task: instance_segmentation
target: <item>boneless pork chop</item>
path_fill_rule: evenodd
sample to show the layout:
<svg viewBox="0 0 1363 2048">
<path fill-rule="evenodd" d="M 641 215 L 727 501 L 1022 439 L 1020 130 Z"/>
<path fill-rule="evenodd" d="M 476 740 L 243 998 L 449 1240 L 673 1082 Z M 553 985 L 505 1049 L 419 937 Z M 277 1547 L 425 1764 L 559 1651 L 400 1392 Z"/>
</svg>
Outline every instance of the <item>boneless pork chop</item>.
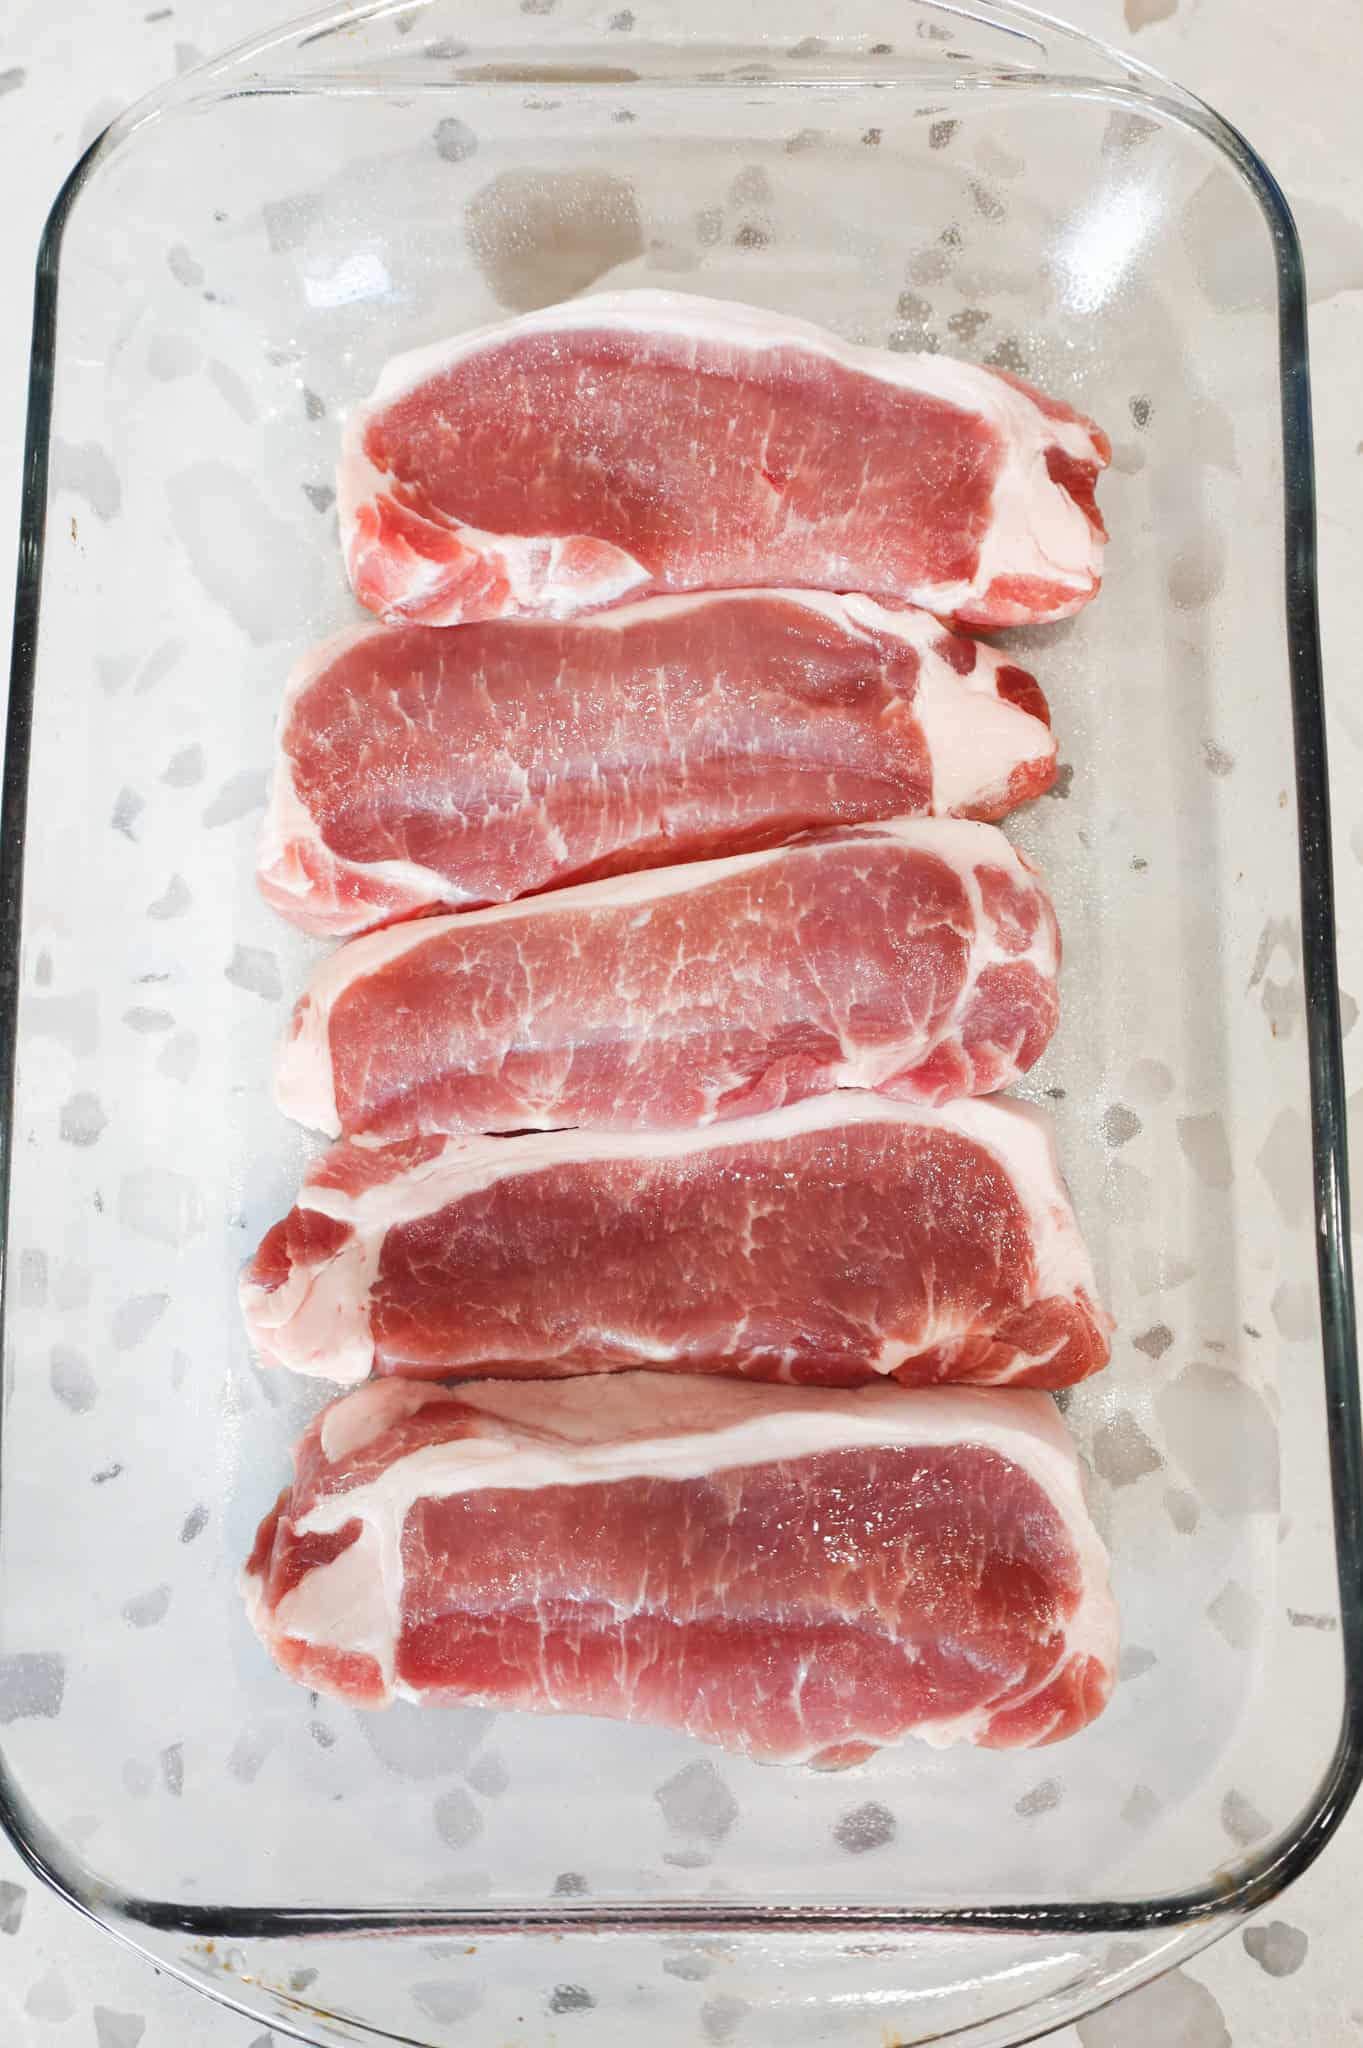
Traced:
<svg viewBox="0 0 1363 2048">
<path fill-rule="evenodd" d="M 314 1166 L 292 1212 L 269 1232 L 242 1277 L 243 1313 L 262 1361 L 345 1382 L 379 1373 L 434 1377 L 492 1372 L 541 1376 L 647 1367 L 843 1386 L 893 1376 L 905 1382 L 965 1381 L 1057 1388 L 1105 1364 L 1108 1328 L 1042 1113 L 1021 1104 L 977 1099 L 934 1110 L 849 1090 L 696 1131 L 629 1133 L 571 1131 L 482 1139 L 419 1138 L 378 1151 L 341 1143 Z"/>
<path fill-rule="evenodd" d="M 760 581 L 886 595 L 983 628 L 1066 618 L 1096 593 L 1105 534 L 1093 494 L 1109 445 L 1091 422 L 1006 375 L 937 355 L 858 348 L 796 319 L 716 300 L 658 292 L 624 292 L 562 304 L 395 359 L 347 427 L 338 485 L 342 536 L 351 581 L 362 602 L 389 620 L 442 625 L 499 617 L 566 617 L 632 596 L 730 586 Z"/>
<path fill-rule="evenodd" d="M 936 1745 L 1036 1746 L 1075 1733 L 1101 1711 L 1114 1681 L 1118 1638 L 1103 1549 L 1087 1513 L 1075 1453 L 1049 1400 L 1024 1392 L 789 1389 L 632 1373 L 607 1381 L 482 1383 L 461 1390 L 377 1381 L 323 1411 L 296 1450 L 294 1480 L 261 1526 L 244 1581 L 253 1625 L 282 1668 L 302 1684 L 367 1707 L 395 1700 L 582 1713 L 653 1723 L 768 1761 L 851 1764 L 912 1732 Z"/>
<path fill-rule="evenodd" d="M 1056 754 L 1045 701 L 1033 678 L 1005 657 L 911 609 L 888 609 L 863 597 L 750 590 L 653 600 L 567 624 L 492 621 L 450 633 L 419 628 L 351 630 L 308 656 L 293 673 L 279 722 L 275 774 L 260 855 L 260 885 L 274 908 L 309 931 L 341 935 L 432 909 L 492 904 L 564 883 L 776 844 L 805 829 L 906 815 L 996 817 L 1051 785 Z"/>
<path fill-rule="evenodd" d="M 1058 934 L 1049 901 L 1035 874 L 995 826 L 957 821 L 895 821 L 828 832 L 778 849 L 586 884 L 493 909 L 407 923 L 343 946 L 319 969 L 297 1007 L 277 1068 L 279 1106 L 307 1126 L 383 1144 L 428 1132 L 515 1131 L 577 1125 L 622 1129 L 705 1124 L 851 1085 L 930 1103 L 1006 1087 L 1043 1052 L 1057 1021 Z"/>
</svg>

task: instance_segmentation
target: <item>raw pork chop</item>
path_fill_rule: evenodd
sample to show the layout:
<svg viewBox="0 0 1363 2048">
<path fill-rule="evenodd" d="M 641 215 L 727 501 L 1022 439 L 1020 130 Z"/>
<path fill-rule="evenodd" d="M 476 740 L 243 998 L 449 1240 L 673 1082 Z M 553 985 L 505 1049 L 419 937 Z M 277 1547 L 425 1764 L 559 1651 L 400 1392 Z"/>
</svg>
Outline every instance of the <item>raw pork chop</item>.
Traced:
<svg viewBox="0 0 1363 2048">
<path fill-rule="evenodd" d="M 1046 892 L 997 827 L 961 821 L 899 821 L 837 830 L 778 849 L 596 882 L 484 911 L 408 923 L 343 946 L 320 969 L 298 1005 L 277 1069 L 279 1106 L 305 1125 L 382 1144 L 429 1132 L 511 1131 L 581 1124 L 618 1129 L 711 1123 L 850 1085 L 931 1103 L 1008 1086 L 1041 1055 L 1057 1022 L 1058 931 Z"/>
<path fill-rule="evenodd" d="M 366 628 L 327 643 L 294 670 L 281 715 L 274 787 L 261 853 L 261 888 L 277 910 L 310 931 L 341 935 L 428 909 L 500 902 L 553 885 L 774 844 L 806 828 L 912 814 L 996 817 L 1051 785 L 1055 754 L 1044 697 L 1028 672 L 918 611 L 885 609 L 863 597 L 750 591 L 651 601 L 569 625 L 492 622 L 449 632 Z"/>
<path fill-rule="evenodd" d="M 801 321 L 721 301 L 655 291 L 590 296 L 458 337 L 392 361 L 346 431 L 339 475 L 341 533 L 351 580 L 360 601 L 390 620 L 440 625 L 507 616 L 563 617 L 644 594 L 761 582 L 874 592 L 985 628 L 1057 619 L 1078 611 L 1098 590 L 1104 531 L 1093 494 L 1109 445 L 1092 423 L 1008 376 L 941 356 L 858 348 Z"/>
<path fill-rule="evenodd" d="M 567 1131 L 507 1138 L 416 1139 L 378 1151 L 340 1144 L 313 1167 L 293 1212 L 270 1231 L 242 1277 L 243 1311 L 263 1361 L 346 1382 L 378 1372 L 435 1377 L 494 1371 L 538 1376 L 649 1366 L 841 1386 L 893 1375 L 906 1382 L 962 1381 L 1055 1387 L 1080 1379 L 1106 1362 L 1108 1319 L 1096 1305 L 1091 1269 L 1054 1157 L 1048 1120 L 1024 1105 L 975 1099 L 936 1110 L 843 1091 L 699 1131 L 634 1134 Z"/>
<path fill-rule="evenodd" d="M 395 1699 L 601 1715 L 659 1724 L 768 1761 L 851 1764 L 912 1732 L 935 1744 L 1038 1745 L 1075 1733 L 1103 1709 L 1114 1680 L 1118 1633 L 1102 1546 L 1088 1516 L 1075 1453 L 1049 1400 L 1027 1392 L 784 1389 L 633 1373 L 608 1382 L 484 1383 L 461 1390 L 375 1382 L 316 1417 L 295 1454 L 296 1479 L 261 1526 L 244 1582 L 252 1622 L 282 1669 L 305 1685 L 369 1707 Z"/>
</svg>

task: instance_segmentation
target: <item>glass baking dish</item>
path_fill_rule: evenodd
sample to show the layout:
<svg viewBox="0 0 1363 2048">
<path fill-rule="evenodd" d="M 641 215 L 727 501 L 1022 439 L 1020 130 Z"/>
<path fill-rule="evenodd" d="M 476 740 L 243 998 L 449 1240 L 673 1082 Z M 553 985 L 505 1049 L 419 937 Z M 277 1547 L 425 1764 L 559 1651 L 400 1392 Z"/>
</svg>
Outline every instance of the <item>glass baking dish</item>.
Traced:
<svg viewBox="0 0 1363 2048">
<path fill-rule="evenodd" d="M 1022 9 L 902 0 L 838 12 L 800 0 L 742 25 L 710 0 L 674 35 L 665 9 L 526 0 L 493 23 L 472 7 L 413 0 L 317 17 L 189 75 L 115 124 L 79 165 L 55 207 L 40 260 L 5 811 L 5 1051 L 12 1061 L 0 1542 L 3 1819 L 29 1861 L 78 1906 L 223 1998 L 304 2039 L 550 2043 L 590 2011 L 594 2040 L 1015 2043 L 1146 1979 L 1264 1903 L 1319 1851 L 1358 1783 L 1363 1649 L 1358 1418 L 1314 575 L 1309 416 L 1300 254 L 1281 194 L 1249 147 L 1203 106 L 1149 73 Z M 1016 637 L 1050 694 L 1066 764 L 1057 788 L 1012 827 L 1052 880 L 1067 944 L 1065 1023 L 1030 1092 L 1048 1102 L 1118 1330 L 1113 1367 L 1066 1402 L 1113 1555 L 1127 1648 L 1112 1709 L 1084 1737 L 1049 1752 L 977 1755 L 908 1747 L 841 1776 L 761 1770 L 647 1729 L 474 1713 L 355 1715 L 293 1689 L 273 1671 L 242 1620 L 236 1573 L 316 1393 L 254 1372 L 235 1308 L 237 1264 L 291 1197 L 306 1145 L 271 1106 L 271 1049 L 315 949 L 270 916 L 251 874 L 274 713 L 291 656 L 352 615 L 335 546 L 331 478 L 340 418 L 392 352 L 577 290 L 659 284 L 781 307 L 865 342 L 943 349 L 1017 370 L 1094 414 L 1114 436 L 1107 588 L 1077 622 Z"/>
</svg>

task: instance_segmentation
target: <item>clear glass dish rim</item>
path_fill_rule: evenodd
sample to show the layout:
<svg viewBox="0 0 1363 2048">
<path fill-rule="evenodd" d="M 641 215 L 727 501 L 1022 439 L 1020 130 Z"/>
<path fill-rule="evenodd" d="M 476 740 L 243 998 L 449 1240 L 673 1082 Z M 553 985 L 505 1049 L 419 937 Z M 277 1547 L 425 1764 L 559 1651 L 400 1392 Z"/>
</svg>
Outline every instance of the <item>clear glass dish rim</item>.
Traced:
<svg viewBox="0 0 1363 2048">
<path fill-rule="evenodd" d="M 1266 217 L 1274 252 L 1284 475 L 1285 600 L 1298 822 L 1300 896 L 1318 1277 L 1343 1666 L 1342 1722 L 1331 1759 L 1306 1806 L 1274 1838 L 1227 1869 L 1222 1881 L 1143 1899 L 949 1907 L 630 1906 L 522 1909 L 241 1907 L 192 1904 L 127 1895 L 84 1869 L 22 1797 L 0 1741 L 0 1824 L 34 1875 L 100 1925 L 218 1938 L 288 1940 L 307 1936 L 455 1932 L 485 1936 L 545 1931 L 776 1934 L 1023 1932 L 1075 1936 L 1184 1927 L 1198 1947 L 1232 1920 L 1264 1907 L 1313 1862 L 1336 1831 L 1363 1780 L 1363 1431 L 1350 1248 L 1345 1091 L 1338 1000 L 1328 778 L 1318 613 L 1314 473 L 1304 271 L 1295 223 L 1276 179 L 1249 142 L 1212 109 L 1153 70 L 1051 17 L 1008 0 L 917 0 L 938 12 L 1033 41 L 1040 30 L 1061 37 L 1093 67 L 1083 75 L 964 69 L 949 79 L 952 90 L 992 79 L 1076 97 L 1097 93 L 1136 112 L 1148 106 L 1208 139 L 1236 170 Z M 149 119 L 179 104 L 268 92 L 365 90 L 354 78 L 243 76 L 271 51 L 321 40 L 329 33 L 413 10 L 413 0 L 365 0 L 365 4 L 310 13 L 202 65 L 144 99 L 97 138 L 68 174 L 46 221 L 37 257 L 0 833 L 7 853 L 0 874 L 0 1330 L 4 1325 L 22 927 L 23 861 L 46 523 L 61 248 L 65 227 L 95 168 Z M 630 82 L 733 86 L 735 78 L 648 79 Z M 922 74 L 904 67 L 876 72 L 877 80 L 903 83 Z M 611 90 L 609 81 L 558 79 L 565 89 Z M 759 55 L 760 45 L 729 45 L 725 56 Z M 834 80 L 853 84 L 859 75 L 847 67 Z"/>
</svg>

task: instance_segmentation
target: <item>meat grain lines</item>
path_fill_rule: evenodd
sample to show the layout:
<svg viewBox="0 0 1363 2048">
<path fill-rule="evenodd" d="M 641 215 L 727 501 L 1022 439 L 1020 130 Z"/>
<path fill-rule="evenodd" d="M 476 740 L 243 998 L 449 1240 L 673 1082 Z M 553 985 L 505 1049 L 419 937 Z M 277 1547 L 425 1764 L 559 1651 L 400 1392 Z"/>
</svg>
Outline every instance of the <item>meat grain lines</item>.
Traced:
<svg viewBox="0 0 1363 2048">
<path fill-rule="evenodd" d="M 337 937 L 434 909 L 466 909 L 588 879 L 777 845 L 801 831 L 911 815 L 994 819 L 1052 785 L 1056 758 L 1047 705 L 1033 678 L 1002 655 L 918 612 L 817 592 L 743 590 L 647 601 L 565 623 L 499 621 L 446 630 L 351 628 L 300 660 L 286 690 L 259 873 L 266 899 L 302 929 Z"/>
<path fill-rule="evenodd" d="M 806 323 L 742 305 L 660 291 L 591 296 L 394 359 L 347 428 L 337 489 L 348 572 L 360 601 L 391 621 L 445 625 L 498 617 L 566 617 L 638 596 L 762 583 L 870 593 L 985 629 L 1065 618 L 1097 591 L 1104 533 L 1093 490 L 1111 449 L 1092 422 L 1007 375 L 940 356 L 852 348 Z"/>
<path fill-rule="evenodd" d="M 352 942 L 324 961 L 299 1002 L 276 1069 L 278 1106 L 306 1126 L 376 1144 L 422 1135 L 562 1128 L 637 1129 L 702 1125 L 848 1086 L 930 1103 L 1008 1087 L 1043 1053 L 1058 1020 L 1059 941 L 1053 911 L 1041 881 L 995 826 L 902 819 L 808 835 L 782 847 L 593 882 L 482 911 L 414 920 Z"/>
</svg>

